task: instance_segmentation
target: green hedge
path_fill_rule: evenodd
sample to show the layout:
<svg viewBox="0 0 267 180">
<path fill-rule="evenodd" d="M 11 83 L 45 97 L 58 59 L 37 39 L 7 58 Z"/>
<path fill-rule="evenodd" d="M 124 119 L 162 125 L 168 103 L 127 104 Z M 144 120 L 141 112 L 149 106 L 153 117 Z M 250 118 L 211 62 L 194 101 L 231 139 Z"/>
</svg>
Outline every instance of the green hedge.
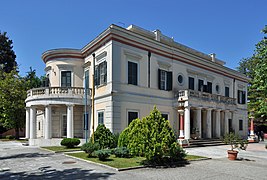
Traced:
<svg viewBox="0 0 267 180">
<path fill-rule="evenodd" d="M 64 146 L 66 146 L 68 148 L 72 148 L 80 144 L 80 140 L 77 138 L 65 138 L 61 141 L 61 145 Z"/>
</svg>

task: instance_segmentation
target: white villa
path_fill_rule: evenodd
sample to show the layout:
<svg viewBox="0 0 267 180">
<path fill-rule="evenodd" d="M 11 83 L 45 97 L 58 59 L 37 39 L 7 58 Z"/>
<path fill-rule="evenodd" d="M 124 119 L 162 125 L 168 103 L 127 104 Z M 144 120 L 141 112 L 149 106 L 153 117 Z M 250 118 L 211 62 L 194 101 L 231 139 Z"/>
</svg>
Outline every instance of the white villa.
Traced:
<svg viewBox="0 0 267 180">
<path fill-rule="evenodd" d="M 200 139 L 219 138 L 229 131 L 233 131 L 243 136 L 247 135 L 248 128 L 247 103 L 247 84 L 249 79 L 242 74 L 223 65 L 226 63 L 216 58 L 214 54 L 205 54 L 176 42 L 171 38 L 164 35 L 158 30 L 149 31 L 133 25 L 125 29 L 116 25 L 112 25 L 81 49 L 59 49 L 49 50 L 43 53 L 42 58 L 46 65 L 47 87 L 38 88 L 29 90 L 26 102 L 26 136 L 29 140 L 29 145 L 41 146 L 58 145 L 63 137 L 76 137 L 84 140 L 87 135 L 85 130 L 87 125 L 89 137 L 98 124 L 103 123 L 114 133 L 121 132 L 134 118 L 141 118 L 148 115 L 155 104 L 164 117 L 169 120 L 172 126 L 179 136 L 180 140 Z M 88 117 L 88 124 L 83 118 Z M 86 111 L 89 116 L 84 116 Z"/>
</svg>

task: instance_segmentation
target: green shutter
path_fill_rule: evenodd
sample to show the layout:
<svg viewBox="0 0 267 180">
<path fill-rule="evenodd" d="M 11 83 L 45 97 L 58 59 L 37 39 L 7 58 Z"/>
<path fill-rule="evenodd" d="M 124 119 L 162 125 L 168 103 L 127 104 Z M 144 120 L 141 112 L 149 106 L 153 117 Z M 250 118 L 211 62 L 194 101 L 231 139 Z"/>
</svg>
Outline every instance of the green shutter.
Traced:
<svg viewBox="0 0 267 180">
<path fill-rule="evenodd" d="M 171 91 L 172 89 L 172 72 L 167 72 L 167 91 Z"/>
</svg>

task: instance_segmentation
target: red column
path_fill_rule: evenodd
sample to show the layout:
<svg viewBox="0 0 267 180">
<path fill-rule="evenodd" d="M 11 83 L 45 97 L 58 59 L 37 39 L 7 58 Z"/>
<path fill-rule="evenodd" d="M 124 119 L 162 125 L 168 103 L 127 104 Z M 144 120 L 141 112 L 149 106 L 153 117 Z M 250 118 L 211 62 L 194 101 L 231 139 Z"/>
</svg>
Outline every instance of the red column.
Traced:
<svg viewBox="0 0 267 180">
<path fill-rule="evenodd" d="M 179 114 L 180 118 L 180 132 L 179 139 L 184 139 L 184 114 L 182 113 Z"/>
</svg>

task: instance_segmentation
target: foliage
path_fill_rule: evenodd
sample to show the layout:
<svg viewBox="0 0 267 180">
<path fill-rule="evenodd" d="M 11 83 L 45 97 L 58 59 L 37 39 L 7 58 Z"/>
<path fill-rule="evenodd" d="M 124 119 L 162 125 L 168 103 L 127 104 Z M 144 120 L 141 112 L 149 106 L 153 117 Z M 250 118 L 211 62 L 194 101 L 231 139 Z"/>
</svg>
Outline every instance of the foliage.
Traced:
<svg viewBox="0 0 267 180">
<path fill-rule="evenodd" d="M 111 152 L 109 149 L 103 149 L 101 150 L 95 151 L 95 153 L 99 159 L 99 160 L 104 161 L 110 156 Z"/>
<path fill-rule="evenodd" d="M 94 151 L 100 150 L 99 149 L 99 144 L 97 143 L 87 142 L 89 143 L 86 143 L 81 146 L 81 150 L 86 152 L 87 154 L 88 152 L 88 157 L 91 157 Z"/>
<path fill-rule="evenodd" d="M 13 69 L 10 73 L 2 72 L 4 78 L 0 82 L 0 99 L 1 97 L 0 104 L 0 122 L 4 127 L 8 129 L 15 128 L 16 132 L 16 139 L 20 138 L 19 137 L 19 129 L 23 127 L 24 127 L 25 115 L 25 101 L 27 94 L 26 95 L 27 86 L 24 79 L 19 76 L 17 71 Z"/>
<path fill-rule="evenodd" d="M 115 157 L 124 158 L 129 158 L 130 156 L 130 154 L 129 149 L 128 149 L 125 147 L 119 147 L 115 149 L 114 152 Z"/>
<path fill-rule="evenodd" d="M 247 140 L 243 140 L 238 134 L 230 133 L 229 134 L 225 134 L 224 137 L 224 143 L 229 144 L 231 147 L 231 151 L 234 151 L 232 150 L 237 149 L 246 150 L 247 144 L 248 146 L 248 142 Z"/>
<path fill-rule="evenodd" d="M 66 146 L 68 148 L 72 148 L 80 144 L 80 140 L 77 138 L 65 138 L 61 141 L 61 145 L 64 146 Z"/>
<path fill-rule="evenodd" d="M 5 137 L 5 138 L 11 140 L 16 138 L 12 135 L 8 135 L 6 136 Z"/>
<path fill-rule="evenodd" d="M 167 159 L 168 161 L 181 160 L 185 158 L 185 154 L 182 148 L 176 143 L 176 139 L 173 131 L 171 128 L 169 121 L 162 118 L 160 111 L 155 107 L 154 108 L 149 115 L 141 120 L 139 119 L 134 120 L 130 123 L 129 127 L 124 130 L 120 135 L 119 142 L 119 147 L 126 146 L 129 150 L 131 155 L 136 156 L 145 156 L 147 161 L 153 163 L 160 164 Z"/>
<path fill-rule="evenodd" d="M 7 37 L 7 33 L 5 32 L 1 33 L 0 31 L 0 67 L 1 65 L 0 69 L 1 69 L 6 73 L 8 73 L 15 69 L 17 65 L 17 62 L 15 61 L 16 57 L 15 53 L 12 48 L 13 48 L 12 44 L 13 44 L 12 40 L 9 39 L 9 37 Z"/>
<path fill-rule="evenodd" d="M 27 72 L 27 74 L 24 78 L 25 82 L 26 81 L 28 89 L 36 88 L 41 87 L 42 83 L 42 82 L 40 78 L 36 76 L 36 70 L 33 70 L 31 66 L 29 72 Z"/>
<path fill-rule="evenodd" d="M 245 59 L 241 60 L 239 64 L 238 70 L 243 73 L 247 76 L 251 78 L 250 84 L 248 88 L 248 100 L 249 98 L 248 107 L 249 111 L 252 112 L 252 110 L 255 114 L 256 119 L 261 119 L 266 121 L 267 119 L 267 64 L 267 36 L 266 38 L 267 30 L 267 26 L 265 26 L 265 28 L 261 31 L 265 34 L 262 40 L 256 44 L 256 48 L 252 57 Z"/>
<path fill-rule="evenodd" d="M 114 148 L 118 146 L 118 144 L 120 133 L 115 133 L 114 136 L 114 140 L 115 142 L 113 148 L 114 146 Z"/>
<path fill-rule="evenodd" d="M 94 142 L 99 144 L 100 148 L 101 149 L 110 148 L 114 148 L 116 144 L 115 142 L 115 138 L 114 136 L 108 128 L 106 128 L 104 124 L 99 124 L 94 134 Z"/>
</svg>

